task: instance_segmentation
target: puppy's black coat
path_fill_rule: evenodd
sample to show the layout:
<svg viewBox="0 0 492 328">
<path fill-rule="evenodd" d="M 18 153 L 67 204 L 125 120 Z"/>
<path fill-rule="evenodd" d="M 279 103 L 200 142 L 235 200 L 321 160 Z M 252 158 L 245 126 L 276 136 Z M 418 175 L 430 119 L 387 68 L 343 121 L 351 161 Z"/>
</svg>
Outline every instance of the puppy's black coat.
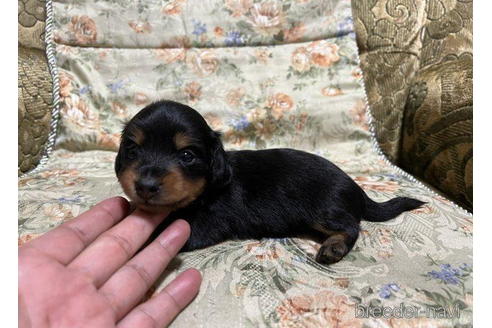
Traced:
<svg viewBox="0 0 492 328">
<path fill-rule="evenodd" d="M 224 152 L 219 133 L 212 131 L 199 113 L 187 106 L 169 101 L 161 101 L 148 106 L 138 113 L 125 127 L 115 165 L 116 173 L 125 192 L 138 207 L 155 212 L 172 209 L 171 218 L 166 220 L 167 224 L 175 218 L 182 218 L 188 221 L 191 227 L 191 235 L 183 250 L 187 251 L 202 248 L 232 239 L 257 239 L 265 237 L 288 237 L 315 233 L 324 235 L 324 241 L 316 257 L 317 262 L 329 264 L 339 261 L 353 248 L 358 236 L 361 219 L 376 222 L 386 221 L 405 211 L 420 207 L 424 203 L 418 200 L 399 196 L 381 204 L 372 201 L 358 185 L 343 171 L 326 159 L 306 152 L 290 149 L 249 150 Z"/>
</svg>

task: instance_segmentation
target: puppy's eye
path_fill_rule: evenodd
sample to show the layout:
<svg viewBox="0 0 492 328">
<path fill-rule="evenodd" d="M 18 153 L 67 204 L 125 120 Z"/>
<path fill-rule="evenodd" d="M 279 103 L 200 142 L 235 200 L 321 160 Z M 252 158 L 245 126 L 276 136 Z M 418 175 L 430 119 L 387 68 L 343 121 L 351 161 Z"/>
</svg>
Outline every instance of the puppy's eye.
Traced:
<svg viewBox="0 0 492 328">
<path fill-rule="evenodd" d="M 196 158 L 195 154 L 191 151 L 189 150 L 185 150 L 181 152 L 179 156 L 181 161 L 186 164 L 190 164 L 194 162 Z"/>
</svg>

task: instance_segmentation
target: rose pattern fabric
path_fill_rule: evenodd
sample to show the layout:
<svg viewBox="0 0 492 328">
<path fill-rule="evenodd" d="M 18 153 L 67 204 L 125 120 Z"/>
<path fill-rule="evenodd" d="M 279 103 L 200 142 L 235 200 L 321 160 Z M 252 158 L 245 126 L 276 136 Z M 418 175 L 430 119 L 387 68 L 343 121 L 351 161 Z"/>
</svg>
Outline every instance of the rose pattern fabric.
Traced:
<svg viewBox="0 0 492 328">
<path fill-rule="evenodd" d="M 61 94 L 63 98 L 60 143 L 63 147 L 76 150 L 87 149 L 116 150 L 118 135 L 124 122 L 152 100 L 165 98 L 187 103 L 201 111 L 213 127 L 223 132 L 225 141 L 237 147 L 252 147 L 261 148 L 281 145 L 288 135 L 291 146 L 313 149 L 321 143 L 333 143 L 359 133 L 369 139 L 368 129 L 360 123 L 364 110 L 360 100 L 363 91 L 353 72 L 357 70 L 357 54 L 351 36 L 345 35 L 333 39 L 265 47 L 216 48 L 136 49 L 78 48 L 58 45 L 58 60 L 60 67 Z M 76 76 L 72 70 L 92 72 L 91 84 L 86 84 L 85 75 Z M 329 121 L 323 119 L 324 111 L 339 112 Z M 281 62 L 287 64 L 275 70 L 268 70 L 269 64 Z M 300 70 L 298 58 L 300 54 L 306 57 L 303 66 Z M 115 67 L 121 72 L 127 72 L 124 76 L 115 78 Z M 305 92 L 308 87 L 314 90 L 312 94 Z M 310 131 L 320 131 L 314 134 Z M 358 93 L 359 99 L 354 98 Z"/>
<path fill-rule="evenodd" d="M 113 165 L 122 124 L 143 106 L 156 99 L 167 98 L 186 103 L 199 110 L 213 128 L 222 131 L 226 149 L 238 149 L 276 147 L 293 147 L 316 153 L 333 161 L 349 174 L 374 200 L 383 201 L 395 196 L 413 196 L 428 202 L 426 206 L 385 223 L 363 222 L 361 235 L 354 249 L 343 261 L 331 266 L 318 265 L 313 258 L 320 244 L 300 238 L 230 241 L 205 249 L 181 254 L 155 286 L 156 293 L 179 272 L 189 267 L 198 267 L 205 278 L 198 298 L 173 323 L 173 327 L 352 327 L 375 326 L 389 327 L 452 326 L 471 323 L 472 303 L 472 217 L 395 170 L 379 157 L 373 149 L 364 92 L 351 20 L 350 1 L 323 0 L 261 1 L 246 0 L 202 1 L 182 0 L 133 2 L 126 0 L 54 1 L 56 32 L 57 62 L 60 73 L 61 119 L 56 151 L 44 169 L 19 180 L 19 245 L 78 215 L 98 201 L 122 192 L 114 176 Z M 355 316 L 356 304 L 397 307 L 401 304 L 423 308 L 459 306 L 461 316 L 450 318 L 363 318 Z"/>
</svg>

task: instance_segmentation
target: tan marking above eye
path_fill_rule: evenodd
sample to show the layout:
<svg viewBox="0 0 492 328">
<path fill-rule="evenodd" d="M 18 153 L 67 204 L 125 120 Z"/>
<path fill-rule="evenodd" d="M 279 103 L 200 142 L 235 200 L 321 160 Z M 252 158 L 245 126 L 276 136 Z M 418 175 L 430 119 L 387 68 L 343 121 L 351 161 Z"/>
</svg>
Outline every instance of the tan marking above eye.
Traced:
<svg viewBox="0 0 492 328">
<path fill-rule="evenodd" d="M 190 146 L 192 142 L 192 138 L 189 137 L 189 136 L 182 132 L 177 132 L 179 133 L 176 133 L 173 139 L 175 145 L 177 150 L 179 150 Z"/>
<path fill-rule="evenodd" d="M 131 136 L 132 134 L 131 138 L 136 144 L 141 146 L 143 144 L 145 137 L 145 135 L 143 131 L 139 128 L 135 126 L 131 126 L 130 130 Z"/>
</svg>

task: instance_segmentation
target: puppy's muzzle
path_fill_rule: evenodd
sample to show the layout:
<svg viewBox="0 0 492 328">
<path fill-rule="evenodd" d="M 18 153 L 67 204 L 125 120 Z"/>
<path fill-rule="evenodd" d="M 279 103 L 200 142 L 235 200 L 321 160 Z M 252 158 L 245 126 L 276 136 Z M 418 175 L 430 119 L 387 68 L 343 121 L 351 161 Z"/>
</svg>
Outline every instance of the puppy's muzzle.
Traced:
<svg viewBox="0 0 492 328">
<path fill-rule="evenodd" d="M 138 196 L 141 198 L 145 200 L 149 200 L 150 199 L 159 193 L 160 189 L 160 182 L 158 179 L 151 177 L 143 177 L 141 178 L 135 182 L 135 190 Z"/>
</svg>

